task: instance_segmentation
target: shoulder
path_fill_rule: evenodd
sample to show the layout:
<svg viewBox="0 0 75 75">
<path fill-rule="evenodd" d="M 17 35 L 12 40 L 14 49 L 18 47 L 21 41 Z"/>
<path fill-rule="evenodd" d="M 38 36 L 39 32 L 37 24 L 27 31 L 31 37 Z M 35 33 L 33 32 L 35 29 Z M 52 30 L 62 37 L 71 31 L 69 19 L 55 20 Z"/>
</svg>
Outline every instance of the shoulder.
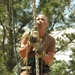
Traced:
<svg viewBox="0 0 75 75">
<path fill-rule="evenodd" d="M 56 44 L 55 38 L 51 35 L 47 33 L 46 34 L 45 43 L 46 41 L 47 45 L 51 46 Z"/>
<path fill-rule="evenodd" d="M 47 33 L 46 34 L 46 38 L 50 40 L 55 41 L 55 38 L 51 35 Z"/>
</svg>

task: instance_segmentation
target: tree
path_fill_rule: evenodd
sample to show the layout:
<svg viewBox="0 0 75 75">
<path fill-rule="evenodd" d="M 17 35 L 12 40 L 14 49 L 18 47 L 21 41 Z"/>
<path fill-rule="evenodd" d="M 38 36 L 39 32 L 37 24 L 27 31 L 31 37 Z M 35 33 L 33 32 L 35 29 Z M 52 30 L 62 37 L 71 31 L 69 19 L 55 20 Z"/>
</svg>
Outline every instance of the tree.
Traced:
<svg viewBox="0 0 75 75">
<path fill-rule="evenodd" d="M 67 63 L 64 61 L 58 60 L 60 61 L 54 61 L 54 62 L 51 67 L 51 75 L 67 75 Z"/>
<path fill-rule="evenodd" d="M 53 30 L 54 27 L 59 27 L 56 25 L 60 24 L 63 24 L 64 26 L 66 19 L 64 13 L 66 7 L 70 5 L 70 0 L 62 0 L 64 1 L 60 0 L 42 0 L 44 1 L 40 0 L 39 4 L 38 9 L 37 11 L 41 13 L 41 12 L 45 12 L 44 13 L 48 18 L 50 26 L 49 24 L 49 30 Z M 51 27 L 51 28 L 50 29 L 50 27 Z"/>
<path fill-rule="evenodd" d="M 2 60 L 4 61 L 0 62 L 4 68 L 1 70 L 7 70 L 5 71 L 8 75 L 11 74 L 12 74 L 13 69 L 17 63 L 19 59 L 18 53 L 17 52 L 18 48 L 20 45 L 20 40 L 22 33 L 26 30 L 25 27 L 31 29 L 33 26 L 32 8 L 32 0 L 6 0 L 8 1 L 4 0 L 0 0 L 0 27 L 1 25 L 0 32 L 0 48 L 1 52 L 0 54 L 2 57 L 2 58 L 0 57 L 1 61 Z M 59 33 L 64 31 L 68 28 L 72 27 L 75 28 L 75 19 L 74 21 L 75 16 L 75 12 L 72 8 L 74 9 L 74 5 L 71 9 L 71 5 L 72 0 L 39 0 L 39 4 L 36 9 L 37 10 L 36 13 L 38 14 L 43 13 L 48 17 L 49 25 L 50 23 L 48 30 L 46 31 L 50 33 L 54 31 L 56 31 L 54 32 L 59 31 Z M 56 53 L 60 51 L 66 51 L 67 49 L 71 49 L 73 52 L 74 54 L 74 50 L 75 48 L 70 48 L 69 44 L 70 46 L 73 42 L 74 43 L 75 38 L 73 37 L 75 36 L 74 33 L 65 33 L 65 32 L 60 36 L 62 37 L 58 37 L 58 35 L 56 39 L 57 43 L 56 41 L 57 46 L 57 50 Z M 59 68 L 59 67 L 63 67 L 62 66 L 62 63 L 67 71 L 67 65 L 65 65 L 66 63 L 62 61 L 58 62 L 56 59 L 52 66 L 52 71 L 54 71 L 56 74 L 57 69 L 58 71 L 59 69 L 56 68 L 55 70 L 53 70 L 54 68 L 55 66 Z M 72 57 L 75 57 L 73 53 L 71 56 L 71 58 L 73 58 L 73 60 L 70 61 L 68 65 L 68 67 L 71 67 L 69 68 L 67 73 L 71 75 L 75 74 L 74 73 L 74 68 L 75 70 L 74 66 L 73 68 L 74 64 L 74 58 Z M 69 16 L 68 14 L 68 18 L 65 17 L 66 13 L 66 9 L 70 11 L 71 10 L 72 12 L 72 14 L 71 12 Z M 58 64 L 61 63 L 61 65 L 57 65 L 57 66 L 54 64 Z M 62 75 L 63 74 L 66 72 L 63 73 L 60 71 Z M 61 68 L 63 71 L 64 71 L 63 68 Z M 54 75 L 53 72 L 52 75 Z M 66 40 L 67 39 L 69 40 Z"/>
<path fill-rule="evenodd" d="M 20 1 L 14 0 L 16 1 L 10 0 L 5 1 L 7 0 L 1 0 L 0 3 L 1 1 L 0 6 L 0 11 L 1 9 L 0 16 L 0 25 L 2 28 L 2 33 L 0 33 L 1 37 L 0 36 L 1 40 L 0 47 L 3 53 L 3 56 L 5 60 L 4 66 L 5 65 L 7 70 L 10 72 L 12 72 L 14 67 L 16 64 L 16 57 L 14 48 L 14 44 L 18 42 L 20 39 L 19 37 L 22 35 L 19 33 L 24 33 L 22 31 L 24 30 L 22 29 L 27 23 L 28 25 L 28 21 L 29 23 L 32 18 L 31 13 L 32 12 L 28 12 L 29 7 L 28 4 L 29 6 L 28 2 L 30 1 L 26 0 L 28 1 L 22 1 L 24 2 Z M 23 5 L 20 5 L 21 4 Z"/>
</svg>

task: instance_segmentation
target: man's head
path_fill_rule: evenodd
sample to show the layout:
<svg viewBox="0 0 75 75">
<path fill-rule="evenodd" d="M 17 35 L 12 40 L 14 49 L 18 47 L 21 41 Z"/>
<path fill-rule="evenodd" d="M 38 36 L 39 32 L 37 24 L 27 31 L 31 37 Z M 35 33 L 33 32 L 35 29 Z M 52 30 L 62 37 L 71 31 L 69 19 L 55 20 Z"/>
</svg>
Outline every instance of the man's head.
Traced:
<svg viewBox="0 0 75 75">
<path fill-rule="evenodd" d="M 36 23 L 38 26 L 39 34 L 43 33 L 44 35 L 43 31 L 44 33 L 48 25 L 47 17 L 45 15 L 41 14 L 42 15 L 38 15 L 36 19 Z"/>
</svg>

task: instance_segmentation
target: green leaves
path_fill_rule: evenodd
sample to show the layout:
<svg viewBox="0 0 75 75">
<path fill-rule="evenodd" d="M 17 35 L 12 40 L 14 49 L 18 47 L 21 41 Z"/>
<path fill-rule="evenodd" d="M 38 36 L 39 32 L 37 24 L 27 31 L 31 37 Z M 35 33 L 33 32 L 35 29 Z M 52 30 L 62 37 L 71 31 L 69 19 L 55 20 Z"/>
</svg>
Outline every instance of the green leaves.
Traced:
<svg viewBox="0 0 75 75">
<path fill-rule="evenodd" d="M 7 75 L 11 75 L 11 71 L 10 70 L 12 70 L 15 66 L 16 62 L 15 59 L 16 61 L 16 56 L 15 54 L 13 41 L 15 40 L 16 47 L 16 51 L 17 51 L 19 46 L 20 46 L 20 40 L 22 33 L 27 29 L 24 27 L 28 26 L 26 27 L 31 28 L 33 27 L 32 6 L 32 0 L 13 0 L 13 6 L 11 6 L 11 0 L 0 0 L 0 26 L 3 28 L 0 28 L 0 50 L 2 50 L 2 52 L 0 52 L 0 57 L 1 55 L 0 60 L 1 60 L 0 65 L 1 63 L 0 68 L 1 66 L 0 73 L 1 75 L 5 75 L 6 72 Z M 75 74 L 74 62 L 75 62 L 74 60 L 75 56 L 75 33 L 66 33 L 66 29 L 71 27 L 75 29 L 75 13 L 73 9 L 71 10 L 70 5 L 70 1 L 73 1 L 71 0 L 39 0 L 39 3 L 36 10 L 37 10 L 36 14 L 43 13 L 47 16 L 49 24 L 49 26 L 47 30 L 48 33 L 51 33 L 53 31 L 56 33 L 58 30 L 60 34 L 62 31 L 63 33 L 63 29 L 65 32 L 59 36 L 61 36 L 62 37 L 57 37 L 56 39 L 56 43 L 57 51 L 55 52 L 63 51 L 61 52 L 65 51 L 70 50 L 72 51 L 72 55 L 71 53 L 70 58 L 73 60 L 71 60 L 68 65 L 70 66 L 68 66 L 67 66 L 65 61 L 57 61 L 56 59 L 52 65 L 52 70 L 51 74 L 54 75 L 65 75 L 66 73 L 67 68 L 68 70 L 68 74 L 72 72 L 73 75 L 73 73 Z M 65 13 L 68 11 L 64 9 L 68 9 L 69 7 L 69 11 L 73 11 L 71 12 L 73 13 L 67 13 L 67 19 Z M 72 31 L 71 29 L 67 32 L 71 32 Z M 15 34 L 14 36 L 14 31 L 15 29 Z M 13 15 L 12 12 L 12 8 L 13 10 Z M 6 69 L 9 68 L 9 69 L 9 71 Z M 55 34 L 58 36 L 59 34 Z M 12 66 L 12 69 L 10 69 L 11 68 Z M 54 37 L 56 37 L 55 35 Z M 4 57 L 5 55 L 5 59 Z M 13 27 L 14 25 L 14 28 Z M 70 67 L 70 70 L 69 68 Z"/>
<path fill-rule="evenodd" d="M 67 67 L 67 63 L 64 61 L 58 60 L 60 61 L 55 61 L 53 65 L 51 67 L 51 75 L 65 75 L 66 72 L 67 74 L 67 69 L 66 71 Z M 61 59 L 62 59 L 62 58 L 61 57 Z"/>
</svg>

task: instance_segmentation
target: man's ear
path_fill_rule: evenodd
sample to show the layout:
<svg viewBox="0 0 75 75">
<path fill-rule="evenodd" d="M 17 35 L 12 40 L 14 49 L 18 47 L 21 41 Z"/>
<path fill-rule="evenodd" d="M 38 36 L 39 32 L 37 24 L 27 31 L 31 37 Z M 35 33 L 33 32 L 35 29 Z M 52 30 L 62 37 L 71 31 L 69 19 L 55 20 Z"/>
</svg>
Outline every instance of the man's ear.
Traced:
<svg viewBox="0 0 75 75">
<path fill-rule="evenodd" d="M 47 23 L 47 27 L 49 25 L 48 21 Z"/>
</svg>

